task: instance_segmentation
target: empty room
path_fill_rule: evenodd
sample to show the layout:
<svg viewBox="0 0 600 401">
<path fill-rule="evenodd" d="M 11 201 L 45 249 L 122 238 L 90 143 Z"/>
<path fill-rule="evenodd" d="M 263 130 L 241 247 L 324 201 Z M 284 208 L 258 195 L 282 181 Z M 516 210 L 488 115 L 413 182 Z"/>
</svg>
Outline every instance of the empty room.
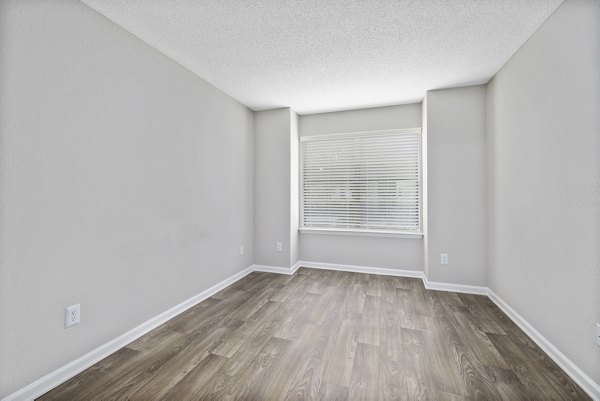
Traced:
<svg viewBox="0 0 600 401">
<path fill-rule="evenodd" d="M 600 0 L 0 0 L 0 400 L 45 400 L 360 400 L 600 400 Z"/>
</svg>

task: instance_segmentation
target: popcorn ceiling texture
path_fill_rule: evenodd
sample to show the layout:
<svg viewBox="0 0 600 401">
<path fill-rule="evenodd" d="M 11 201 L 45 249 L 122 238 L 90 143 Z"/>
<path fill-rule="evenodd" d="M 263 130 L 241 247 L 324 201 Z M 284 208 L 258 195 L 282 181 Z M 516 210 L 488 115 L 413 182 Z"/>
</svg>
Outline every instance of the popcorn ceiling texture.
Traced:
<svg viewBox="0 0 600 401">
<path fill-rule="evenodd" d="M 91 7 L 228 94 L 254 110 L 282 107 L 289 107 L 301 114 L 422 101 L 426 90 L 486 83 L 558 6 L 563 0 L 451 0 L 447 1 L 429 0 L 364 1 L 284 0 L 181 0 L 170 2 L 159 0 L 81 0 Z"/>
</svg>

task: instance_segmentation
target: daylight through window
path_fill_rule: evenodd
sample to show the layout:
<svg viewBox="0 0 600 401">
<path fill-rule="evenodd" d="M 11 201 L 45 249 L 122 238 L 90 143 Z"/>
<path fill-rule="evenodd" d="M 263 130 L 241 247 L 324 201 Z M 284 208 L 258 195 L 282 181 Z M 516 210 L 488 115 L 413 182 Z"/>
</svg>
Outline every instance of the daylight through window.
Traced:
<svg viewBox="0 0 600 401">
<path fill-rule="evenodd" d="M 301 229 L 359 232 L 421 233 L 421 129 L 399 130 L 301 137 L 301 178 L 300 183 Z"/>
</svg>

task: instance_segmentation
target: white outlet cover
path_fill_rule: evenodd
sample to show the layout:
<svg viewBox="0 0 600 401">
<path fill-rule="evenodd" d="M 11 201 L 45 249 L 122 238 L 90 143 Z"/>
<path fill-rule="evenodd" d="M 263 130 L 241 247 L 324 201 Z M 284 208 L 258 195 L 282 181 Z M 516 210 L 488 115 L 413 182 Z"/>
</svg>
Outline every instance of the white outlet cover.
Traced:
<svg viewBox="0 0 600 401">
<path fill-rule="evenodd" d="M 72 305 L 65 308 L 65 328 L 71 327 L 80 323 L 80 304 L 74 304 L 76 305 Z"/>
<path fill-rule="evenodd" d="M 596 326 L 596 342 L 600 347 L 600 323 L 597 323 Z"/>
<path fill-rule="evenodd" d="M 445 265 L 449 264 L 448 263 L 448 254 L 443 253 L 441 254 L 440 255 L 440 264 Z"/>
<path fill-rule="evenodd" d="M 240 255 L 243 255 L 244 253 L 244 247 L 242 244 L 239 249 Z"/>
<path fill-rule="evenodd" d="M 282 250 L 282 242 L 277 242 L 276 246 L 276 250 L 279 252 L 283 251 Z"/>
</svg>

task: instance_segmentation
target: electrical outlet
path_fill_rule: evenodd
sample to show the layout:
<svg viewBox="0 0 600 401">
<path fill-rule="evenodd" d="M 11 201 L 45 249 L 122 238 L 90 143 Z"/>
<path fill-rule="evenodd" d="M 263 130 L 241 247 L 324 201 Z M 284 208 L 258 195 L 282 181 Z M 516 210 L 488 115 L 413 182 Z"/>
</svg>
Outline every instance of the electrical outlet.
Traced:
<svg viewBox="0 0 600 401">
<path fill-rule="evenodd" d="M 596 342 L 600 347 L 600 323 L 597 323 L 596 326 Z"/>
<path fill-rule="evenodd" d="M 244 247 L 242 244 L 239 249 L 239 251 L 240 255 L 244 255 Z"/>
<path fill-rule="evenodd" d="M 282 242 L 277 242 L 276 244 L 276 248 L 277 252 L 282 252 Z"/>
<path fill-rule="evenodd" d="M 443 265 L 447 265 L 448 263 L 448 254 L 444 253 L 440 254 L 440 263 Z"/>
<path fill-rule="evenodd" d="M 65 328 L 67 328 L 76 325 L 80 323 L 80 304 L 74 304 L 76 305 L 72 305 L 65 308 Z"/>
</svg>

